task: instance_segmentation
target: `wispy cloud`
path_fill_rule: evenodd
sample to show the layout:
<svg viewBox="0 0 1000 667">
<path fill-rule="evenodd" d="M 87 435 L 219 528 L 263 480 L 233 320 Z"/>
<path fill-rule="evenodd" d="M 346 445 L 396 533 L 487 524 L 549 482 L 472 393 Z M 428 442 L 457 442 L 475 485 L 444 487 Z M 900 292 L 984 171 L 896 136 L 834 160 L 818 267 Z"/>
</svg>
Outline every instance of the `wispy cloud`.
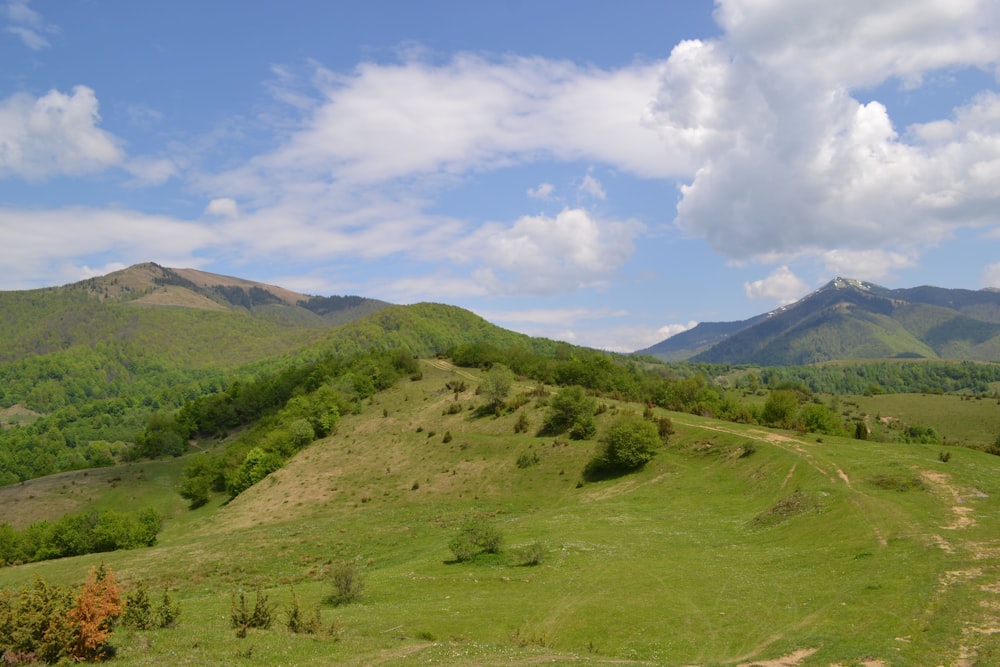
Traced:
<svg viewBox="0 0 1000 667">
<path fill-rule="evenodd" d="M 8 0 L 2 8 L 0 15 L 4 16 L 7 22 L 3 30 L 18 37 L 27 48 L 37 51 L 47 48 L 51 45 L 46 37 L 60 33 L 59 27 L 46 22 L 40 13 L 30 7 L 30 0 Z"/>
</svg>

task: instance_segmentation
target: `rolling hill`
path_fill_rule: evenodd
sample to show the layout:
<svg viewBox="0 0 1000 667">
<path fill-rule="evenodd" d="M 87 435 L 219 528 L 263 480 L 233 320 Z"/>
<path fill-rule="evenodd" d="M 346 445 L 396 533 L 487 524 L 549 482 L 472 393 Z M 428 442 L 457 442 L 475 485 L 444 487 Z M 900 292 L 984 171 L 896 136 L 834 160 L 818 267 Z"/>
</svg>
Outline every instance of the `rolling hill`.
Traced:
<svg viewBox="0 0 1000 667">
<path fill-rule="evenodd" d="M 928 287 L 892 290 L 857 280 L 838 278 L 795 303 L 744 321 L 723 323 L 704 323 L 638 352 L 667 360 L 689 359 L 702 362 L 771 365 L 796 365 L 843 359 L 905 358 L 933 358 L 987 361 L 1000 360 L 1000 293 L 994 290 L 977 291 Z"/>
<path fill-rule="evenodd" d="M 554 342 L 535 339 L 497 327 L 470 312 L 453 306 L 429 303 L 400 306 L 360 297 L 311 297 L 268 285 L 191 270 L 171 269 L 144 263 L 119 272 L 61 287 L 0 293 L 0 477 L 0 485 L 127 458 L 131 445 L 151 414 L 174 409 L 193 398 L 325 355 L 351 355 L 373 349 L 406 348 L 412 355 L 431 356 L 460 344 L 479 340 L 504 347 L 515 344 L 531 349 L 553 348 Z"/>
<path fill-rule="evenodd" d="M 831 667 L 835 665 L 992 665 L 1000 654 L 996 592 L 1000 585 L 1000 519 L 990 506 L 1000 491 L 1000 458 L 960 448 L 944 463 L 936 446 L 899 446 L 832 437 L 820 442 L 812 437 L 656 410 L 672 419 L 677 432 L 639 473 L 586 484 L 580 474 L 596 443 L 514 432 L 520 414 L 538 426 L 549 400 L 538 395 L 500 418 L 475 411 L 480 373 L 436 359 L 422 361 L 422 379 L 403 381 L 374 397 L 359 414 L 345 415 L 337 432 L 303 449 L 286 466 L 228 503 L 214 502 L 189 512 L 168 488 L 187 459 L 170 459 L 106 471 L 79 472 L 0 489 L 0 520 L 52 517 L 54 511 L 141 502 L 156 505 L 167 518 L 157 546 L 0 569 L 0 586 L 28 586 L 37 575 L 52 583 L 76 583 L 100 561 L 112 569 L 128 591 L 144 581 L 153 592 L 168 588 L 182 611 L 174 629 L 115 631 L 116 664 L 451 665 L 610 665 Z M 488 522 L 505 538 L 500 552 L 456 563 L 447 545 L 469 519 Z M 253 598 L 258 590 L 273 606 L 273 626 L 239 637 L 230 624 L 231 606 L 239 592 Z M 337 606 L 329 602 L 336 567 L 352 563 L 365 585 L 359 601 Z M 317 634 L 293 634 L 284 623 L 293 600 L 322 621 Z M 623 412 L 640 413 L 645 406 L 609 400 L 599 419 L 601 431 Z M 528 547 L 541 550 L 540 562 L 525 565 L 522 555 Z M 514 393 L 533 389 L 521 382 Z"/>
</svg>

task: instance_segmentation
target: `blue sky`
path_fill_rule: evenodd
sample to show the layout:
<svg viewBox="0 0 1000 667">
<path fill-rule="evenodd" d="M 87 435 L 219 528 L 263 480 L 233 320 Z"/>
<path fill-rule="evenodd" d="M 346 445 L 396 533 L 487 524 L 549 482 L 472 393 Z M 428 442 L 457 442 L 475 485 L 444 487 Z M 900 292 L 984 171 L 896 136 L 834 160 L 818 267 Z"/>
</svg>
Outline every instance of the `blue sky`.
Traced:
<svg viewBox="0 0 1000 667">
<path fill-rule="evenodd" d="M 925 284 L 974 289 L 1000 285 L 1000 12 L 993 0 L 766 0 L 577 2 L 560 0 L 348 2 L 235 0 L 140 2 L 127 0 L 0 0 L 0 289 L 25 289 L 68 283 L 145 261 L 254 279 L 312 294 L 357 294 L 400 303 L 435 301 L 462 306 L 510 329 L 623 352 L 643 348 L 700 321 L 739 320 L 792 301 L 839 275 L 901 288 Z"/>
</svg>

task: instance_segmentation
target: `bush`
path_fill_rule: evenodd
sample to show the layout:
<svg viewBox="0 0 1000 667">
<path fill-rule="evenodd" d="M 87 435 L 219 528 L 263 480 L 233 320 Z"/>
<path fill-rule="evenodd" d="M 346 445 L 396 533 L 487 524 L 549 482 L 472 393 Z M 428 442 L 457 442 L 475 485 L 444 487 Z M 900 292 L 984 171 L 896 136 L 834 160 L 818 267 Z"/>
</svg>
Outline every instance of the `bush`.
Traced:
<svg viewBox="0 0 1000 667">
<path fill-rule="evenodd" d="M 540 458 L 537 452 L 531 451 L 533 452 L 525 452 L 520 455 L 519 456 L 516 462 L 516 466 L 521 469 L 527 468 L 540 462 Z"/>
<path fill-rule="evenodd" d="M 237 636 L 241 638 L 246 636 L 247 630 L 251 628 L 266 629 L 270 628 L 272 624 L 274 607 L 268 601 L 268 597 L 264 592 L 262 586 L 258 585 L 256 591 L 256 598 L 252 610 L 248 604 L 245 593 L 241 591 L 233 597 L 231 605 L 230 624 L 236 631 Z"/>
<path fill-rule="evenodd" d="M 292 600 L 286 613 L 287 617 L 286 624 L 287 629 L 294 633 L 317 634 L 321 628 L 321 616 L 319 607 L 315 608 L 312 618 L 306 619 L 301 610 L 298 599 L 293 588 L 292 593 Z"/>
<path fill-rule="evenodd" d="M 457 534 L 449 543 L 449 547 L 455 557 L 456 561 L 462 562 L 471 560 L 476 556 L 482 553 L 499 553 L 501 549 L 503 540 L 501 532 L 494 526 L 482 519 L 472 519 L 465 522 Z"/>
<path fill-rule="evenodd" d="M 544 547 L 541 543 L 536 541 L 517 550 L 516 555 L 517 563 L 522 566 L 535 566 L 541 564 L 544 558 Z"/>
<path fill-rule="evenodd" d="M 799 402 L 798 395 L 792 390 L 775 390 L 770 394 L 765 402 L 762 413 L 762 418 L 766 426 L 790 428 L 794 425 L 799 409 Z"/>
<path fill-rule="evenodd" d="M 363 593 L 364 583 L 362 573 L 355 562 L 341 562 L 334 569 L 332 575 L 334 590 L 328 599 L 330 603 L 337 606 L 350 603 L 359 599 Z"/>
<path fill-rule="evenodd" d="M 135 588 L 126 594 L 126 600 L 121 623 L 126 627 L 139 630 L 152 629 L 155 625 L 153 609 L 146 585 L 140 581 Z"/>
<path fill-rule="evenodd" d="M 178 621 L 180 614 L 180 608 L 179 604 L 175 602 L 170 594 L 168 589 L 164 587 L 163 593 L 160 604 L 157 608 L 156 613 L 156 621 L 157 627 L 165 629 L 175 627 Z"/>
<path fill-rule="evenodd" d="M 594 416 L 596 409 L 596 399 L 586 394 L 582 386 L 569 386 L 562 389 L 551 399 L 543 428 L 543 434 L 556 435 L 570 430 L 573 439 L 585 439 L 592 436 L 596 430 Z"/>
<path fill-rule="evenodd" d="M 528 417 L 524 412 L 520 412 L 517 420 L 514 426 L 514 433 L 523 433 L 528 431 L 530 427 L 530 423 Z"/>
<path fill-rule="evenodd" d="M 72 660 L 86 662 L 99 660 L 114 651 L 108 642 L 113 630 L 114 621 L 121 615 L 122 609 L 118 586 L 114 576 L 109 569 L 102 565 L 96 568 L 92 568 L 77 598 L 76 604 L 68 613 L 67 617 L 74 630 L 74 641 L 69 651 Z"/>
<path fill-rule="evenodd" d="M 613 474 L 632 471 L 640 468 L 653 458 L 656 450 L 662 443 L 657 425 L 650 421 L 634 417 L 623 417 L 616 421 L 602 441 L 602 445 L 597 453 L 586 466 L 585 475 L 591 477 L 606 474 Z"/>
</svg>

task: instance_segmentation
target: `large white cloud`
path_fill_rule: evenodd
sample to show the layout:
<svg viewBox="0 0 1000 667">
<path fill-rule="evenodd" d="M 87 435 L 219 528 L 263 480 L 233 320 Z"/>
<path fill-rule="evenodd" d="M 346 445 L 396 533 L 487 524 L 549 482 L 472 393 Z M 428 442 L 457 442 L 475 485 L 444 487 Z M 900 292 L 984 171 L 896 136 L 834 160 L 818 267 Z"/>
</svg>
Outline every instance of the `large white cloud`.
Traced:
<svg viewBox="0 0 1000 667">
<path fill-rule="evenodd" d="M 670 176 L 678 168 L 643 122 L 645 110 L 657 91 L 658 64 L 641 64 L 610 70 L 539 58 L 509 58 L 493 62 L 471 54 L 459 54 L 440 66 L 415 59 L 396 64 L 364 63 L 348 76 L 321 71 L 321 99 L 311 107 L 298 130 L 281 146 L 250 161 L 247 165 L 207 181 L 209 187 L 226 190 L 229 196 L 272 194 L 290 180 L 316 178 L 358 184 L 372 184 L 416 177 L 451 178 L 476 171 L 490 170 L 539 159 L 592 160 L 613 164 L 643 176 Z"/>
<path fill-rule="evenodd" d="M 849 259 L 857 259 L 862 271 L 876 249 L 894 258 L 897 267 L 912 261 L 920 249 L 948 237 L 957 226 L 988 223 L 1000 204 L 1000 190 L 993 186 L 1000 171 L 1000 98 L 986 91 L 946 119 L 898 130 L 883 103 L 859 101 L 857 92 L 893 80 L 915 87 L 928 75 L 944 68 L 977 67 L 994 70 L 1000 60 L 1000 10 L 991 2 L 853 0 L 841 2 L 762 0 L 720 0 L 715 16 L 726 33 L 717 40 L 683 42 L 674 49 L 663 70 L 659 95 L 649 112 L 649 125 L 656 128 L 664 142 L 691 156 L 692 170 L 682 186 L 676 222 L 687 234 L 707 239 L 715 250 L 738 260 L 784 261 L 809 254 L 824 258 L 836 250 L 838 267 L 850 272 Z"/>
<path fill-rule="evenodd" d="M 0 101 L 0 178 L 15 176 L 36 180 L 60 174 L 84 174 L 98 171 L 120 163 L 124 158 L 124 153 L 115 137 L 99 127 L 98 102 L 93 90 L 84 86 L 76 86 L 70 95 L 54 90 L 37 99 L 26 93 L 19 93 Z"/>
</svg>

